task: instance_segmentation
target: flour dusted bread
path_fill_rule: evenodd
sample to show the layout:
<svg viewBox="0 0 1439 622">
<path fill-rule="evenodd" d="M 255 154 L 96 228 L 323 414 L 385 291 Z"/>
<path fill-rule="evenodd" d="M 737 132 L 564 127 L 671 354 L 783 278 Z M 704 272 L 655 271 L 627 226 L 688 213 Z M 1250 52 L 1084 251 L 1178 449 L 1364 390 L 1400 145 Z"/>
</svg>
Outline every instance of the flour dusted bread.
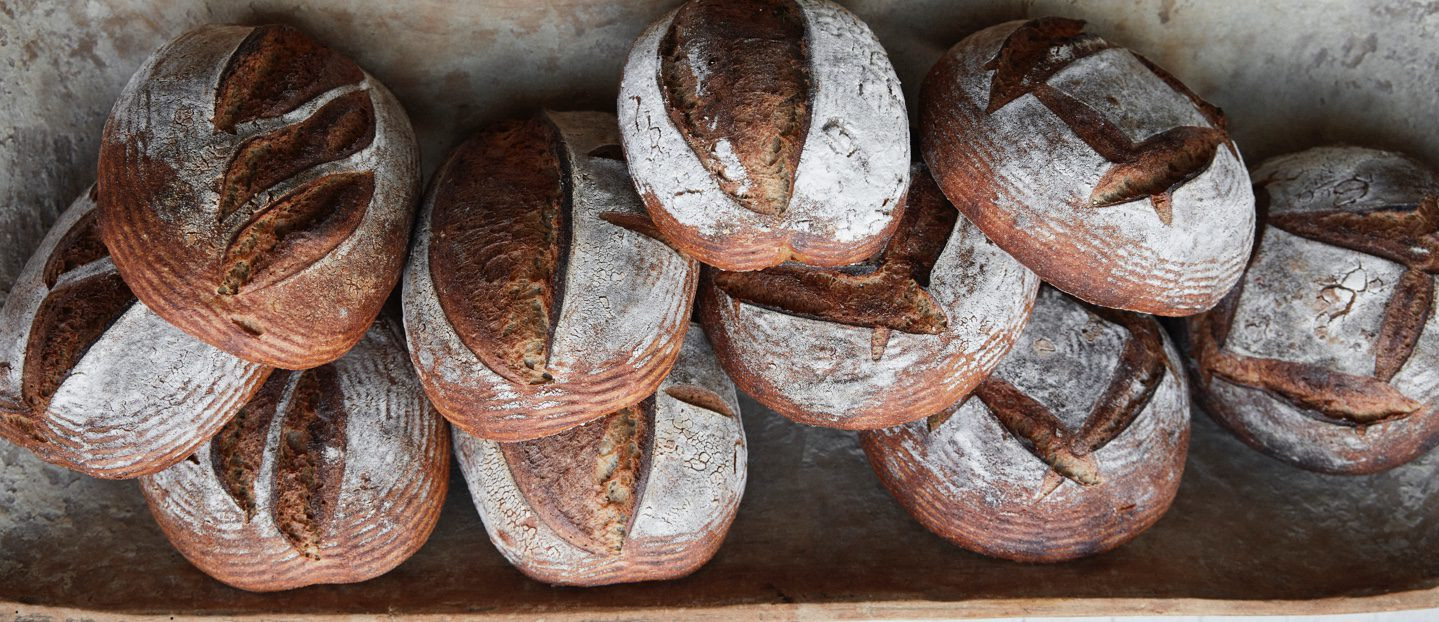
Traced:
<svg viewBox="0 0 1439 622">
<path fill-rule="evenodd" d="M 46 461 L 97 477 L 129 478 L 161 470 L 188 456 L 226 423 L 270 373 L 270 368 L 241 360 L 194 339 L 164 321 L 137 300 L 119 276 L 100 238 L 93 187 L 63 212 L 17 279 L 0 313 L 0 437 L 27 448 Z"/>
<path fill-rule="evenodd" d="M 447 489 L 450 457 L 447 426 L 426 402 L 405 356 L 397 330 L 382 318 L 352 351 L 333 363 L 301 372 L 276 371 L 237 417 L 189 459 L 141 481 L 141 489 L 158 524 L 175 547 L 202 571 L 232 586 L 251 591 L 285 590 L 314 584 L 358 582 L 384 574 L 414 553 L 427 539 L 437 521 Z"/>
<path fill-rule="evenodd" d="M 1084 31 L 1082 21 L 1053 17 L 1000 24 L 975 33 L 950 49 L 926 76 L 920 95 L 920 142 L 924 157 L 944 193 L 995 242 L 1056 287 L 1097 305 L 1171 316 L 1189 315 L 1211 308 L 1237 281 L 1250 251 L 1254 225 L 1253 198 L 1238 149 L 1227 134 L 1222 113 L 1193 94 L 1175 78 L 1141 56 Z"/>
<path fill-rule="evenodd" d="M 134 75 L 116 103 L 104 130 L 99 161 L 99 187 L 103 237 L 119 270 L 138 298 L 167 321 L 205 342 L 247 360 L 288 369 L 305 369 L 336 359 L 361 338 L 400 277 L 418 188 L 418 154 L 411 126 L 400 105 L 386 89 L 347 58 L 289 27 L 273 25 L 254 27 L 209 25 L 187 32 L 156 51 Z"/>
<path fill-rule="evenodd" d="M 715 555 L 738 508 L 747 477 L 747 448 L 734 388 L 718 365 L 701 331 L 696 327 L 687 333 L 679 360 L 656 392 L 641 402 L 562 433 L 530 441 L 498 443 L 455 432 L 455 449 L 474 501 L 492 541 L 509 562 L 529 576 L 548 583 L 585 586 L 677 578 L 693 572 Z"/>
<path fill-rule="evenodd" d="M 1204 408 L 1250 445 L 1296 466 L 1330 473 L 1370 473 L 1404 464 L 1439 443 L 1439 375 L 1439 334 L 1434 307 L 1435 275 L 1439 252 L 1439 177 L 1427 166 L 1397 153 L 1354 147 L 1323 147 L 1269 159 L 1253 171 L 1256 196 L 1267 206 L 1266 224 L 1251 264 L 1239 286 L 1214 310 L 1189 321 L 1189 347 Z"/>
<path fill-rule="evenodd" d="M 698 265 L 660 240 L 628 181 L 612 115 L 587 112 L 544 112 L 528 118 L 497 123 L 458 146 L 430 184 L 405 280 L 403 302 L 411 356 L 433 404 L 455 425 L 475 436 L 510 441 L 550 435 L 636 403 L 655 389 L 678 357 L 698 278 Z"/>
<path fill-rule="evenodd" d="M 879 256 L 864 264 L 828 269 L 790 263 L 757 272 L 710 272 L 702 282 L 700 315 L 721 362 L 739 388 L 776 412 L 802 423 L 848 429 L 868 429 L 891 426 L 939 412 L 964 396 L 1000 362 L 1027 320 L 1039 281 L 1035 275 L 994 244 L 947 202 L 922 167 L 915 168 L 908 208 L 897 232 Z"/>
<path fill-rule="evenodd" d="M 1110 550 L 1132 539 L 1152 525 L 1168 508 L 1178 489 L 1189 441 L 1189 409 L 1185 383 L 1176 354 L 1156 320 L 1136 314 L 1084 305 L 1055 290 L 1044 287 L 1035 304 L 1033 317 L 1008 356 L 971 396 L 938 415 L 892 428 L 861 433 L 862 445 L 880 479 L 900 504 L 927 529 L 965 548 L 988 555 L 1022 561 L 1063 561 Z"/>
<path fill-rule="evenodd" d="M 898 80 L 885 52 L 869 28 L 847 10 L 827 0 L 692 0 L 653 23 L 634 44 L 625 68 L 617 108 L 631 175 L 657 227 L 683 251 L 707 264 L 727 270 L 754 270 L 793 260 L 820 266 L 838 266 L 862 261 L 882 248 L 902 213 L 910 159 L 908 119 Z"/>
</svg>

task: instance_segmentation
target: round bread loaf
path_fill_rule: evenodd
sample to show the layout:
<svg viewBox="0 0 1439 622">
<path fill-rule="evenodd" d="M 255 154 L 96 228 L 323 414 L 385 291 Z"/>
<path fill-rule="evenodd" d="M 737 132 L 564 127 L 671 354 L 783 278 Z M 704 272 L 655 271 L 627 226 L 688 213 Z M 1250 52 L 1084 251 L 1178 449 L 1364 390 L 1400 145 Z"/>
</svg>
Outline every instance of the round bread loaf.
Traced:
<svg viewBox="0 0 1439 622">
<path fill-rule="evenodd" d="M 100 238 L 93 186 L 63 212 L 20 274 L 0 312 L 0 437 L 26 448 L 48 462 L 101 478 L 129 478 L 160 471 L 187 457 L 219 430 L 265 380 L 271 368 L 239 359 L 185 335 L 139 303 L 119 275 Z"/>
<path fill-rule="evenodd" d="M 404 354 L 398 333 L 383 317 L 354 349 L 335 362 L 303 372 L 276 371 L 244 408 L 213 440 L 177 466 L 140 480 L 142 491 L 154 517 L 172 544 L 202 571 L 231 586 L 252 591 L 275 591 L 315 584 L 359 582 L 382 575 L 408 558 L 426 541 L 437 522 L 448 484 L 450 457 L 447 425 L 428 405 Z"/>
<path fill-rule="evenodd" d="M 455 432 L 455 448 L 462 471 L 491 540 L 509 562 L 530 577 L 549 583 L 586 586 L 677 578 L 693 572 L 709 560 L 721 544 L 738 507 L 747 479 L 747 449 L 735 389 L 718 365 L 701 331 L 690 329 L 678 362 L 655 393 L 637 404 L 551 437 L 513 443 L 498 443 Z"/>
<path fill-rule="evenodd" d="M 187 32 L 155 52 L 133 76 L 113 108 L 102 137 L 98 180 L 103 237 L 122 276 L 142 302 L 175 326 L 209 344 L 247 360 L 288 369 L 306 369 L 334 360 L 354 345 L 373 322 L 401 273 L 419 183 L 418 154 L 412 129 L 402 108 L 386 89 L 347 58 L 287 26 L 252 27 L 208 25 Z"/>
<path fill-rule="evenodd" d="M 1254 169 L 1255 193 L 1267 210 L 1266 224 L 1252 262 L 1239 286 L 1212 311 L 1189 321 L 1189 347 L 1202 406 L 1249 445 L 1298 467 L 1324 472 L 1347 474 L 1370 473 L 1404 464 L 1439 443 L 1439 374 L 1439 332 L 1434 309 L 1435 274 L 1439 264 L 1439 175 L 1424 165 L 1400 154 L 1356 147 L 1323 147 L 1273 158 Z"/>
<path fill-rule="evenodd" d="M 529 118 L 495 124 L 458 147 L 431 181 L 404 284 L 403 305 L 411 358 L 436 409 L 468 434 L 512 442 L 553 434 L 634 404 L 653 392 L 678 357 L 690 314 L 699 271 L 697 263 L 675 251 L 657 236 L 626 176 L 612 114 L 585 112 L 545 112 Z"/>
<path fill-rule="evenodd" d="M 652 24 L 634 44 L 623 74 L 617 107 L 630 173 L 657 227 L 681 250 L 705 263 L 727 270 L 755 270 L 791 260 L 822 266 L 839 266 L 861 261 L 881 250 L 902 214 L 910 157 L 908 118 L 899 82 L 883 48 L 868 27 L 847 10 L 827 0 L 691 0 Z"/>
<path fill-rule="evenodd" d="M 920 141 L 924 157 L 944 193 L 994 241 L 1052 285 L 1094 304 L 1168 316 L 1190 315 L 1211 308 L 1238 280 L 1250 251 L 1254 226 L 1253 199 L 1239 152 L 1226 132 L 1222 113 L 1196 96 L 1174 77 L 1141 56 L 1083 31 L 1083 22 L 1054 17 L 1004 23 L 975 33 L 950 49 L 925 78 L 920 97 Z"/>
<path fill-rule="evenodd" d="M 792 263 L 756 272 L 708 272 L 701 286 L 700 316 L 720 360 L 739 388 L 780 414 L 805 424 L 848 429 L 869 429 L 892 426 L 937 413 L 969 393 L 1003 358 L 1028 318 L 1038 284 L 1037 277 L 993 243 L 948 203 L 922 167 L 915 167 L 908 208 L 898 231 L 878 257 L 864 264 L 828 269 Z"/>
<path fill-rule="evenodd" d="M 965 548 L 991 556 L 1020 561 L 1045 562 L 1069 560 L 1114 549 L 1149 528 L 1168 509 L 1178 489 L 1187 453 L 1190 426 L 1188 398 L 1177 355 L 1156 320 L 1137 314 L 1085 305 L 1051 288 L 1042 289 L 1035 304 L 1033 317 L 1009 355 L 969 398 L 926 420 L 860 434 L 862 446 L 882 483 L 916 520 L 933 532 Z"/>
</svg>

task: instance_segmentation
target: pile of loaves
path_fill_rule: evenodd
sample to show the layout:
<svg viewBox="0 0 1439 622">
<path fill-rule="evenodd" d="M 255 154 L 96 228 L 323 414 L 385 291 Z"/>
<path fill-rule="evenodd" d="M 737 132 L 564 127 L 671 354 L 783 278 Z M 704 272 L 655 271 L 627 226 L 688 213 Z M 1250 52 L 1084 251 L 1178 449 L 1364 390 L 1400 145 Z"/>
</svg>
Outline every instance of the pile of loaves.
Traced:
<svg viewBox="0 0 1439 622">
<path fill-rule="evenodd" d="M 693 0 L 655 22 L 632 47 L 618 92 L 617 113 L 547 111 L 487 127 L 452 151 L 421 198 L 418 153 L 409 120 L 391 93 L 349 59 L 288 26 L 203 26 L 159 48 L 129 81 L 104 128 L 97 184 L 58 218 L 0 311 L 0 435 L 55 464 L 107 479 L 137 477 L 157 522 L 184 556 L 218 580 L 252 591 L 365 580 L 390 570 L 422 546 L 438 519 L 453 449 L 493 543 L 523 573 L 551 583 L 589 585 L 681 577 L 708 561 L 722 542 L 746 485 L 746 443 L 735 388 L 798 423 L 857 430 L 874 469 L 898 502 L 929 529 L 970 550 L 1021 561 L 1058 561 L 1113 549 L 1151 526 L 1172 503 L 1187 458 L 1190 382 L 1208 411 L 1250 445 L 1300 467 L 1332 473 L 1369 473 L 1403 464 L 1439 442 L 1439 331 L 1431 330 L 1439 252 L 1439 177 L 1401 155 L 1346 146 L 1275 157 L 1248 174 L 1222 114 L 1157 65 L 1060 17 L 995 25 L 958 42 L 930 71 L 920 91 L 917 165 L 903 95 L 883 48 L 856 16 L 826 0 Z M 1184 360 L 1152 315 L 1187 316 Z M 396 285 L 403 328 L 381 312 Z"/>
</svg>

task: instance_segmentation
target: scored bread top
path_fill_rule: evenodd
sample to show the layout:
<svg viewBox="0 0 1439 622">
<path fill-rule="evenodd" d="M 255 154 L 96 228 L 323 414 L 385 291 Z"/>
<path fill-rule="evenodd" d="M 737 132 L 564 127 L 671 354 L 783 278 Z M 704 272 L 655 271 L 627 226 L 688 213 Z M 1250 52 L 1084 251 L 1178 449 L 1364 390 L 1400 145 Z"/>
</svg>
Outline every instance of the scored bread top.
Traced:
<svg viewBox="0 0 1439 622">
<path fill-rule="evenodd" d="M 1404 463 L 1439 442 L 1438 377 L 1432 371 L 1439 360 L 1439 336 L 1434 315 L 1435 252 L 1439 250 L 1439 176 L 1425 165 L 1397 153 L 1354 147 L 1322 147 L 1269 159 L 1254 169 L 1255 193 L 1267 207 L 1267 224 L 1250 266 L 1239 286 L 1214 310 L 1190 322 L 1191 350 L 1212 410 L 1247 442 L 1290 462 L 1323 472 L 1368 473 Z"/>
<path fill-rule="evenodd" d="M 804 423 L 849 429 L 866 429 L 892 425 L 938 412 L 969 392 L 1002 358 L 1026 322 L 1038 284 L 1036 276 L 1000 249 L 953 209 L 921 167 L 915 168 L 904 230 L 892 238 L 883 254 L 870 263 L 833 269 L 788 264 L 758 272 L 709 274 L 701 291 L 701 316 L 722 363 L 740 388 L 777 412 Z"/>
<path fill-rule="evenodd" d="M 829 267 L 859 262 L 878 251 L 896 227 L 908 178 L 910 157 L 907 116 L 897 77 L 882 47 L 867 26 L 847 10 L 827 0 L 784 0 L 735 4 L 696 0 L 659 19 L 635 41 L 626 65 L 618 105 L 620 127 L 635 184 L 660 229 L 681 248 L 705 263 L 729 270 L 759 269 L 792 260 Z"/>
<path fill-rule="evenodd" d="M 273 25 L 254 27 L 207 25 L 185 33 L 158 50 L 141 66 L 115 104 L 102 140 L 99 181 L 103 235 L 122 274 L 140 299 L 188 334 L 248 360 L 293 369 L 310 368 L 338 357 L 361 337 L 399 277 L 418 185 L 418 152 L 407 116 L 391 94 L 350 60 L 290 27 Z"/>
<path fill-rule="evenodd" d="M 1188 448 L 1189 412 L 1185 379 L 1179 371 L 1178 356 L 1154 319 L 1125 312 L 1093 309 L 1051 288 L 1043 288 L 1035 302 L 1033 318 L 1004 360 L 973 394 L 935 417 L 861 434 L 862 445 L 882 482 L 916 519 L 933 531 L 965 547 L 985 554 L 1026 561 L 1058 561 L 1101 552 L 1125 543 L 1153 524 L 1166 510 L 1176 494 Z"/>
<path fill-rule="evenodd" d="M 556 584 L 591 585 L 677 578 L 691 573 L 709 559 L 718 548 L 737 509 L 747 478 L 747 448 L 735 389 L 716 362 L 702 331 L 695 326 L 685 334 L 682 355 L 656 392 L 637 405 L 550 437 L 516 443 L 496 443 L 455 431 L 455 451 L 490 539 L 511 564 L 532 578 Z"/>
<path fill-rule="evenodd" d="M 403 302 L 412 359 L 436 407 L 455 424 L 475 435 L 504 440 L 520 440 L 555 433 L 638 402 L 656 387 L 678 355 L 698 276 L 698 265 L 654 236 L 619 158 L 613 115 L 585 112 L 545 112 L 525 121 L 500 124 L 461 146 L 436 175 L 426 199 L 405 280 Z M 537 189 L 519 193 L 517 183 L 475 183 L 477 173 L 520 152 L 551 164 L 528 169 L 554 172 L 556 179 L 525 178 Z"/>
<path fill-rule="evenodd" d="M 159 525 L 176 548 L 201 570 L 230 585 L 253 591 L 271 591 L 321 583 L 346 583 L 369 579 L 389 571 L 416 551 L 426 540 L 437 521 L 448 485 L 449 445 L 444 421 L 430 408 L 404 354 L 399 335 L 382 319 L 351 352 L 331 364 L 300 372 L 278 371 L 229 425 L 188 460 L 141 480 L 141 489 Z"/>
<path fill-rule="evenodd" d="M 186 457 L 223 425 L 269 374 L 269 368 L 241 360 L 194 339 L 164 321 L 137 300 L 119 276 L 101 241 L 93 187 L 62 213 L 20 275 L 0 313 L 0 436 L 29 449 L 45 460 L 97 477 L 126 478 L 158 471 Z"/>
<path fill-rule="evenodd" d="M 1250 250 L 1254 224 L 1253 199 L 1239 152 L 1227 135 L 1222 114 L 1148 59 L 1083 31 L 1083 22 L 1056 17 L 1000 24 L 975 33 L 950 49 L 928 74 L 921 89 L 921 143 L 924 157 L 947 196 L 990 237 L 1054 286 L 1095 304 L 1163 315 L 1189 315 L 1211 307 L 1238 279 Z"/>
</svg>

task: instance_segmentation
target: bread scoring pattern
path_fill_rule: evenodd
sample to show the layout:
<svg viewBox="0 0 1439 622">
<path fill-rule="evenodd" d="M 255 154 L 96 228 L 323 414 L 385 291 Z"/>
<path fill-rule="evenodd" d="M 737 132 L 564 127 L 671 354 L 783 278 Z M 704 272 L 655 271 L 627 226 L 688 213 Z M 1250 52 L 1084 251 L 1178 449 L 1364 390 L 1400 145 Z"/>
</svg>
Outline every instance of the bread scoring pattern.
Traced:
<svg viewBox="0 0 1439 622">
<path fill-rule="evenodd" d="M 93 187 L 61 215 L 18 279 L 0 314 L 0 436 L 31 450 L 44 460 L 97 477 L 125 479 L 161 470 L 186 457 L 224 424 L 271 373 L 269 368 L 233 357 L 194 339 L 165 322 L 139 302 L 122 279 L 101 240 L 99 216 Z"/>
<path fill-rule="evenodd" d="M 138 72 L 115 105 L 102 140 L 99 183 L 104 235 L 120 271 L 140 299 L 188 334 L 245 359 L 290 369 L 310 368 L 335 359 L 361 337 L 399 276 L 418 182 L 418 153 L 409 123 L 393 96 L 344 55 L 285 25 L 207 26 L 186 33 L 157 51 Z"/>
</svg>

